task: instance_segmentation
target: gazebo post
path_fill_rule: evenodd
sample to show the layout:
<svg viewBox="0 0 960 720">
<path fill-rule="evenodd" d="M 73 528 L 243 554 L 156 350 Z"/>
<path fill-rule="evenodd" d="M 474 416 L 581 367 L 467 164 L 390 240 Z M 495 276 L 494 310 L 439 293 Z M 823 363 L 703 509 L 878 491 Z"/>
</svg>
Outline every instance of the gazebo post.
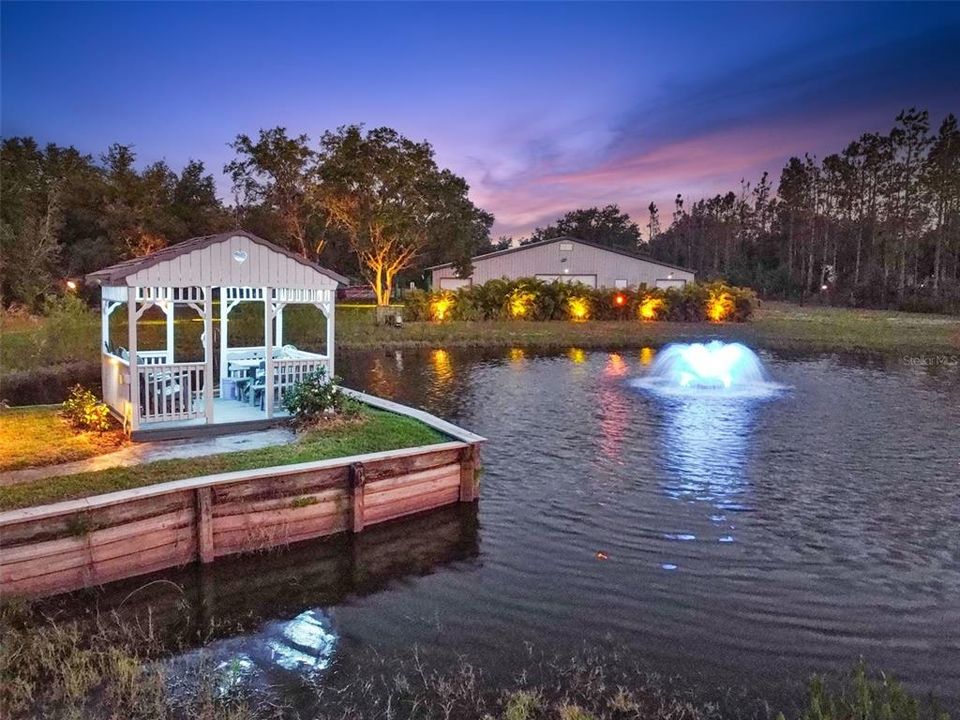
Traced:
<svg viewBox="0 0 960 720">
<path fill-rule="evenodd" d="M 170 295 L 163 304 L 162 308 L 165 314 L 166 326 L 166 362 L 172 365 L 175 361 L 174 338 L 175 306 L 172 299 L 172 291 L 168 288 Z"/>
<path fill-rule="evenodd" d="M 335 298 L 326 303 L 327 312 L 326 315 L 326 353 L 328 357 L 327 366 L 328 364 L 328 379 L 334 378 L 334 353 L 335 319 Z"/>
<path fill-rule="evenodd" d="M 264 303 L 264 342 L 265 372 L 264 407 L 267 418 L 273 418 L 273 397 L 274 383 L 273 360 L 273 300 L 271 287 L 265 287 L 263 291 Z"/>
<path fill-rule="evenodd" d="M 110 337 L 109 333 L 110 301 L 101 298 L 101 342 L 100 355 L 108 351 L 106 349 L 109 344 Z"/>
<path fill-rule="evenodd" d="M 204 373 L 204 400 L 205 416 L 207 424 L 214 424 L 214 388 L 213 365 L 213 312 L 212 301 L 213 287 L 203 287 L 204 301 L 204 356 L 206 365 Z"/>
<path fill-rule="evenodd" d="M 137 291 L 136 287 L 128 286 L 127 291 L 128 333 L 130 402 L 131 414 L 130 426 L 132 431 L 138 430 L 140 425 L 140 399 L 137 342 L 137 322 L 138 318 L 137 307 Z"/>
<path fill-rule="evenodd" d="M 278 303 L 279 306 L 276 312 L 276 326 L 275 344 L 278 348 L 283 346 L 283 317 L 284 305 Z"/>
<path fill-rule="evenodd" d="M 228 314 L 227 305 L 228 301 L 227 297 L 226 288 L 220 287 L 220 375 L 221 379 L 228 377 L 228 363 L 227 359 L 228 343 Z M 221 397 L 223 386 L 221 382 Z"/>
</svg>

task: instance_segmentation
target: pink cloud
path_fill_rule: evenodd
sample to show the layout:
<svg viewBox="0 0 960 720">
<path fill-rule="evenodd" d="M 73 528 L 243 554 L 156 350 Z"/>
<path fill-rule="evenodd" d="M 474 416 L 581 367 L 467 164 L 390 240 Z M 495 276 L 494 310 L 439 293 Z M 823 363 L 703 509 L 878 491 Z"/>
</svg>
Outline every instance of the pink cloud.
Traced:
<svg viewBox="0 0 960 720">
<path fill-rule="evenodd" d="M 600 161 L 585 165 L 581 170 L 560 169 L 567 162 L 555 155 L 515 167 L 514 174 L 487 173 L 473 182 L 475 200 L 493 212 L 497 219 L 494 234 L 522 235 L 574 208 L 616 202 L 641 225 L 647 223 L 647 207 L 653 200 L 661 210 L 661 223 L 669 219 L 676 193 L 683 194 L 688 204 L 706 195 L 738 189 L 742 178 L 755 183 L 763 171 L 769 171 L 775 184 L 786 158 L 808 151 L 820 154 L 837 151 L 864 128 L 863 118 L 847 115 L 843 117 L 823 117 L 811 122 L 770 126 L 749 126 L 684 139 L 648 149 L 617 152 Z"/>
</svg>

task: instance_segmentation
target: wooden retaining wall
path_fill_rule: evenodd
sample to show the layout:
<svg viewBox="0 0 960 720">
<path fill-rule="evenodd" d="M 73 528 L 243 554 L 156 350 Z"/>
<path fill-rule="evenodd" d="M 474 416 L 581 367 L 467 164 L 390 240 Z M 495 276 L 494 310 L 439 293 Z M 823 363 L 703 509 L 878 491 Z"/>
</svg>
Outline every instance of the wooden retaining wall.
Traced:
<svg viewBox="0 0 960 720">
<path fill-rule="evenodd" d="M 442 444 L 187 479 L 54 504 L 0 513 L 0 594 L 7 596 L 44 596 L 92 586 L 193 562 L 209 563 L 221 556 L 257 551 L 345 531 L 359 532 L 368 526 L 457 502 L 473 502 L 478 496 L 479 447 L 483 439 L 450 425 L 463 438 Z M 428 415 L 434 425 L 445 422 Z"/>
</svg>

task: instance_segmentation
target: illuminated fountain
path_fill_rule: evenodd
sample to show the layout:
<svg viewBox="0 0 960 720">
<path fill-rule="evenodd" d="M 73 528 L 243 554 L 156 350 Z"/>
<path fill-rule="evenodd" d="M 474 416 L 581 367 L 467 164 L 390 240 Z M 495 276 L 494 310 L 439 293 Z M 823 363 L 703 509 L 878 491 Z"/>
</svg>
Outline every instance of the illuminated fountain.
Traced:
<svg viewBox="0 0 960 720">
<path fill-rule="evenodd" d="M 782 387 L 769 381 L 759 358 L 752 350 L 739 343 L 724 343 L 719 340 L 706 343 L 672 344 L 657 352 L 649 371 L 644 377 L 634 381 L 635 386 L 661 394 L 692 396 L 716 395 L 723 396 L 766 396 L 778 390 Z"/>
</svg>

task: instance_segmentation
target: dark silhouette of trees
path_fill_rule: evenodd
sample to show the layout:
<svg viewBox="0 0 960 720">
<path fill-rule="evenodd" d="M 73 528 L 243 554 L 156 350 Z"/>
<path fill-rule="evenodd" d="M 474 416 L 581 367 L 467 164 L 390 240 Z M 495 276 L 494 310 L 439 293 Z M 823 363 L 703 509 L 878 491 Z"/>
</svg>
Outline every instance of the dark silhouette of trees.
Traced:
<svg viewBox="0 0 960 720">
<path fill-rule="evenodd" d="M 692 267 L 704 278 L 725 278 L 734 283 L 751 285 L 765 295 L 803 299 L 816 295 L 835 303 L 960 311 L 960 132 L 954 115 L 945 117 L 936 136 L 931 136 L 928 112 L 910 109 L 900 113 L 888 134 L 866 133 L 839 152 L 819 159 L 810 155 L 790 158 L 781 172 L 775 198 L 766 173 L 754 187 L 743 181 L 739 193 L 730 192 L 697 201 L 688 207 L 678 195 L 670 227 L 651 239 L 648 252 L 660 259 Z"/>
<path fill-rule="evenodd" d="M 621 211 L 617 205 L 611 204 L 601 208 L 597 207 L 573 210 L 560 217 L 552 224 L 542 228 L 537 227 L 528 238 L 521 240 L 521 245 L 560 236 L 569 236 L 611 247 L 636 252 L 643 244 L 640 229 L 627 213 Z"/>
</svg>

